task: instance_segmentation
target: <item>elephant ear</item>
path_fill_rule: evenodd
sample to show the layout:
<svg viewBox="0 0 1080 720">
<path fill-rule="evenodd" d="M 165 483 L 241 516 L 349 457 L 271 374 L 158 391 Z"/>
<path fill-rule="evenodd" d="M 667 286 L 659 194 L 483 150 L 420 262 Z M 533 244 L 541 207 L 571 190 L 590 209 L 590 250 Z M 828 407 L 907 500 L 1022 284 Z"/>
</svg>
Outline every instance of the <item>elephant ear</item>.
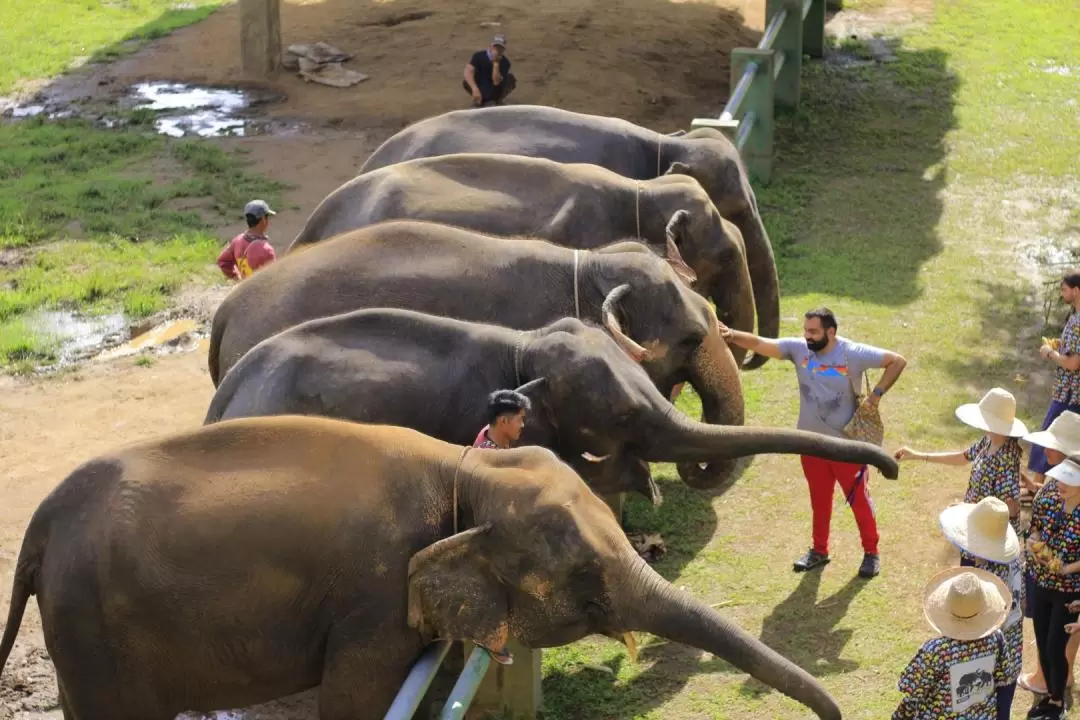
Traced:
<svg viewBox="0 0 1080 720">
<path fill-rule="evenodd" d="M 507 591 L 496 575 L 490 561 L 492 548 L 491 523 L 484 524 L 438 541 L 418 552 L 410 559 L 408 575 L 408 624 L 429 639 L 469 640 L 475 644 L 494 650 L 504 649 L 509 636 Z"/>
<path fill-rule="evenodd" d="M 688 285 L 692 285 L 697 279 L 696 272 L 686 264 L 681 254 L 680 245 L 685 245 L 689 240 L 689 225 L 691 216 L 688 211 L 681 209 L 673 214 L 666 227 L 666 245 L 667 261 L 679 277 Z"/>
</svg>

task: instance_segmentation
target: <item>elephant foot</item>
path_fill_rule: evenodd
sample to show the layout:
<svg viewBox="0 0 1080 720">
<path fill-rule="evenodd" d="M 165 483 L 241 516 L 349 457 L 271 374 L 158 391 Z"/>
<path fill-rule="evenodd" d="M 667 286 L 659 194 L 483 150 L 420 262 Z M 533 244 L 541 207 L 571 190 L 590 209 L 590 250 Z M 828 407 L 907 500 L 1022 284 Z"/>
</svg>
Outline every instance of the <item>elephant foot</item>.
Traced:
<svg viewBox="0 0 1080 720">
<path fill-rule="evenodd" d="M 642 559 L 651 564 L 657 562 L 666 552 L 666 545 L 659 533 L 636 533 L 627 535 L 628 540 Z"/>
</svg>

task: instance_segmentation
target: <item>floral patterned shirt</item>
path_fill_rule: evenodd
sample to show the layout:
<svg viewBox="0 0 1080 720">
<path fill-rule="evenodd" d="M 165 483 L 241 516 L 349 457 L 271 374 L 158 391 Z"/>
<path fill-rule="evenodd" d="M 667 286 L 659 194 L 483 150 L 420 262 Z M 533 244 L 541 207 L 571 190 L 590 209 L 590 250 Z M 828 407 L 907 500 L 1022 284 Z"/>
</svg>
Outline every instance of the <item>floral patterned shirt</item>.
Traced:
<svg viewBox="0 0 1080 720">
<path fill-rule="evenodd" d="M 1007 685 L 1010 681 L 1005 674 L 1005 641 L 1002 632 L 998 631 L 985 638 L 972 641 L 961 641 L 944 637 L 939 637 L 926 641 L 900 675 L 898 689 L 904 696 L 892 716 L 892 720 L 996 720 L 997 716 L 995 691 L 997 686 Z"/>
<path fill-rule="evenodd" d="M 1022 668 L 1023 628 L 1023 616 L 1021 605 L 1024 593 L 1023 571 L 1021 561 L 1022 554 L 1009 563 L 996 562 L 962 553 L 975 567 L 992 573 L 1001 579 L 1011 591 L 1012 603 L 1002 629 L 1005 640 L 1005 656 L 1003 672 L 1010 683 L 1019 678 Z"/>
<path fill-rule="evenodd" d="M 1051 486 L 1048 482 L 1039 492 L 1032 504 L 1032 515 L 1029 529 L 1031 534 L 1038 532 L 1051 551 L 1059 557 L 1066 565 L 1080 560 L 1080 505 L 1070 513 L 1066 513 L 1063 501 L 1056 485 Z M 1037 585 L 1042 588 L 1070 593 L 1080 593 L 1080 573 L 1065 575 L 1052 573 L 1047 565 L 1037 562 L 1029 551 L 1027 561 L 1033 572 Z"/>
<path fill-rule="evenodd" d="M 1069 404 L 1073 397 L 1080 400 L 1080 371 L 1070 371 L 1057 366 L 1052 396 L 1052 400 Z M 1062 333 L 1059 351 L 1062 355 L 1071 355 L 1080 353 L 1080 312 L 1074 311 L 1070 315 Z"/>
<path fill-rule="evenodd" d="M 1014 500 L 1018 506 L 1021 494 L 1020 473 L 1022 450 L 1018 442 L 1010 439 L 995 451 L 992 450 L 989 438 L 984 435 L 964 452 L 964 456 L 972 465 L 968 488 L 964 497 L 964 503 L 977 503 L 987 497 L 997 497 L 1003 501 Z M 1009 519 L 1015 531 L 1020 532 L 1020 519 L 1019 514 Z"/>
</svg>

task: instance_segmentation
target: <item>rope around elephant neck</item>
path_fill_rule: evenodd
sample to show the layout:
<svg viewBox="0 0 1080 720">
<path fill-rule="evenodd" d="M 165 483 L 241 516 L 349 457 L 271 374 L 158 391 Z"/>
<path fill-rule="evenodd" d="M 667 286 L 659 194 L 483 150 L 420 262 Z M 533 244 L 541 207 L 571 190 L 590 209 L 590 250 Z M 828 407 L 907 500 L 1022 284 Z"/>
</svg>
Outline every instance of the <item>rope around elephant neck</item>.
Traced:
<svg viewBox="0 0 1080 720">
<path fill-rule="evenodd" d="M 658 178 L 661 174 L 661 164 L 662 150 L 664 138 L 664 135 L 656 131 L 658 141 L 657 156 L 657 168 L 656 175 Z"/>
<path fill-rule="evenodd" d="M 453 477 L 453 529 L 455 536 L 458 532 L 458 521 L 459 483 L 459 476 L 465 457 L 472 448 L 470 445 L 463 448 Z"/>
<path fill-rule="evenodd" d="M 637 239 L 641 240 L 640 223 L 640 203 L 641 185 L 639 181 L 635 185 L 635 208 L 636 230 L 636 235 Z"/>
<path fill-rule="evenodd" d="M 579 259 L 580 251 L 577 249 L 574 250 L 573 285 L 575 314 L 576 319 L 580 320 L 579 285 Z"/>
</svg>

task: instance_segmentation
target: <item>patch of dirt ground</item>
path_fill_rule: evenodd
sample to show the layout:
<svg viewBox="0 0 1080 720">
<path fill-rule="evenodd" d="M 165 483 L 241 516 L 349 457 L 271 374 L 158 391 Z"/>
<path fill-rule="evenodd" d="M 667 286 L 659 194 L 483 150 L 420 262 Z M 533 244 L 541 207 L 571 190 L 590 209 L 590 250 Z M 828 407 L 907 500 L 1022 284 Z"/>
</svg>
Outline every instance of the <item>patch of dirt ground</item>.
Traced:
<svg viewBox="0 0 1080 720">
<path fill-rule="evenodd" d="M 346 90 L 322 86 L 285 73 L 264 84 L 286 98 L 259 108 L 271 116 L 302 121 L 307 128 L 285 135 L 219 140 L 227 146 L 248 149 L 256 170 L 294 185 L 271 229 L 276 246 L 284 249 L 323 196 L 351 177 L 376 145 L 407 123 L 469 104 L 459 83 L 469 53 L 484 46 L 495 31 L 509 34 L 508 54 L 519 82 L 511 102 L 544 104 L 621 117 L 664 131 L 687 127 L 693 116 L 718 113 L 728 93 L 730 48 L 756 45 L 762 25 L 762 0 L 555 0 L 532 4 L 517 0 L 464 0 L 450 4 L 423 0 L 285 0 L 282 5 L 283 44 L 325 41 L 355 55 L 345 66 L 370 75 L 370 79 Z M 6 617 L 12 573 L 28 519 L 44 496 L 78 464 L 120 445 L 200 425 L 213 390 L 206 368 L 206 350 L 202 345 L 197 351 L 160 357 L 149 366 L 136 365 L 132 357 L 94 364 L 50 379 L 0 379 L 0 585 L 0 617 Z M 50 94 L 74 102 L 109 99 L 137 80 L 165 80 L 235 86 L 239 83 L 239 7 L 233 5 L 115 64 L 83 68 L 51 83 Z M 55 682 L 43 644 L 36 604 L 30 603 L 12 658 L 0 680 L 0 720 L 59 717 Z M 314 717 L 310 695 L 244 714 L 250 720 Z M 197 305 L 220 301 L 221 291 L 183 302 Z M 223 241 L 240 227 L 220 228 Z"/>
</svg>

